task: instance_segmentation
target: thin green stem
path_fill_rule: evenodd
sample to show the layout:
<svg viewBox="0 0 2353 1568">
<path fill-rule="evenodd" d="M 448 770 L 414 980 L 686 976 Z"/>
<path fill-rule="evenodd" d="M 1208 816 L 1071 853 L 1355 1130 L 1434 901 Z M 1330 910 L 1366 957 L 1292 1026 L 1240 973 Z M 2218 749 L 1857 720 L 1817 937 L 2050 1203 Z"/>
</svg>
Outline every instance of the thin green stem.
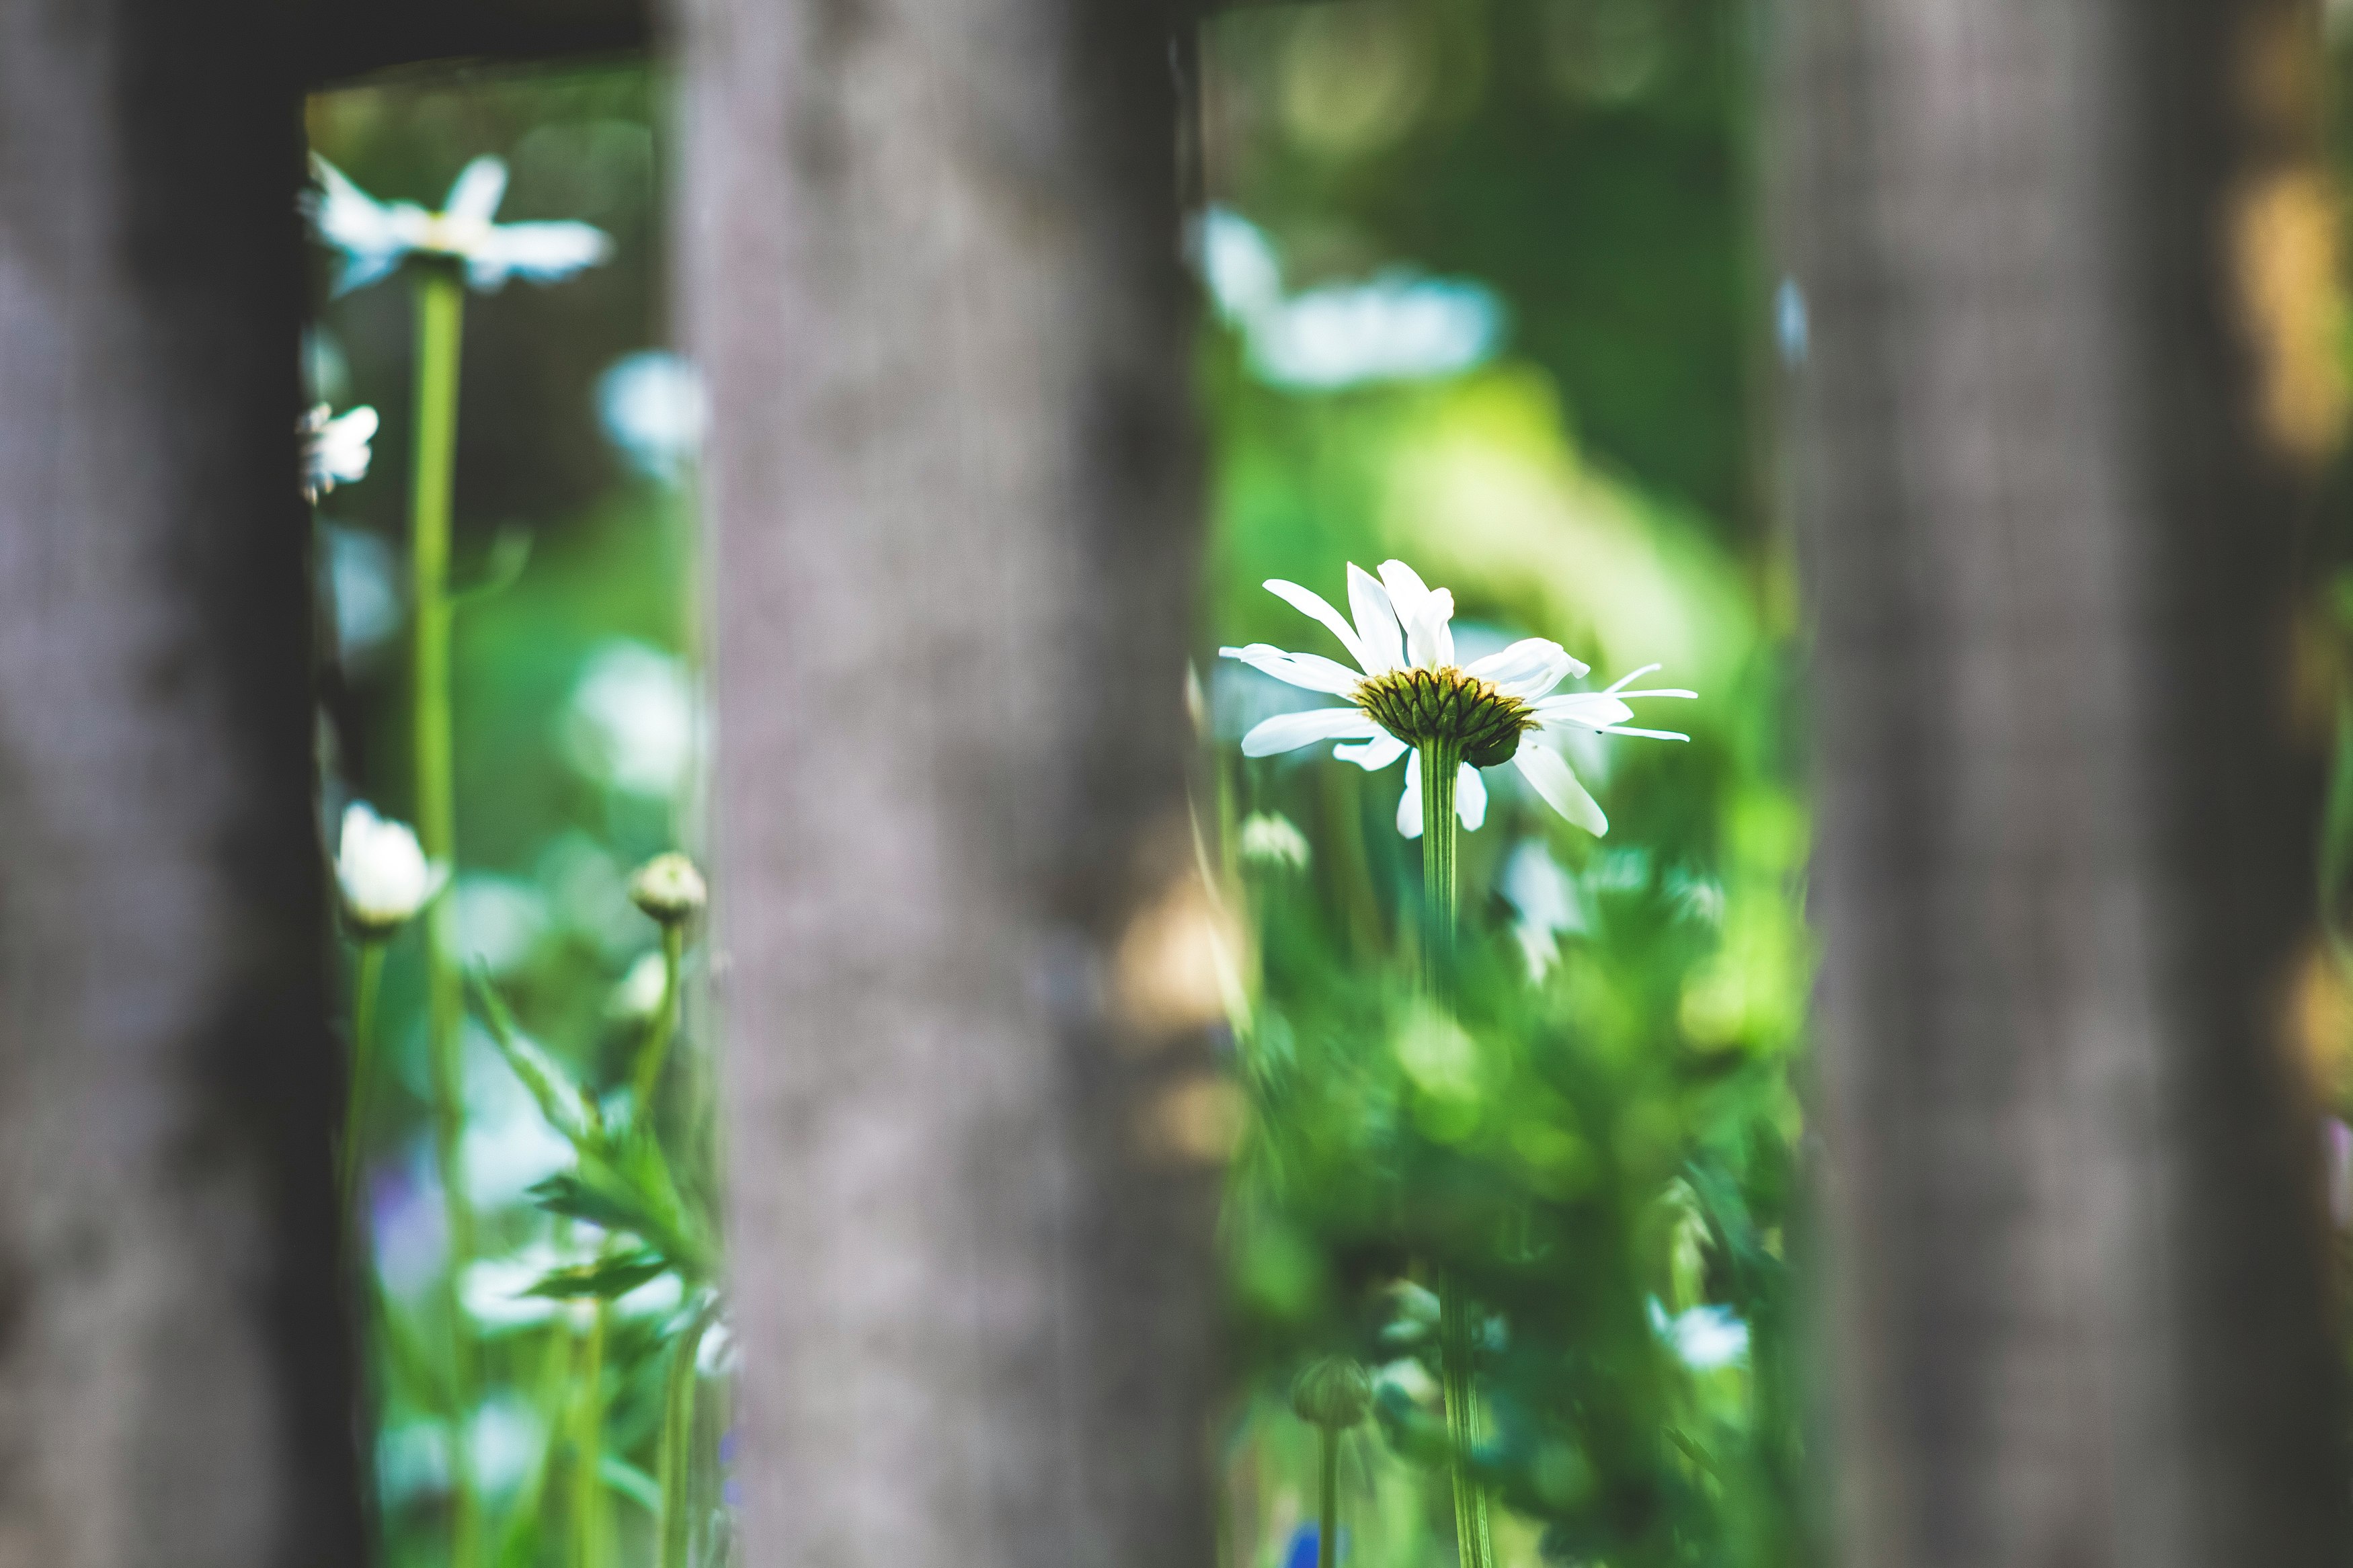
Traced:
<svg viewBox="0 0 2353 1568">
<path fill-rule="evenodd" d="M 1472 1333 L 1468 1302 L 1458 1283 L 1450 1279 L 1440 1279 L 1441 1379 L 1446 1422 L 1449 1433 L 1453 1505 L 1460 1560 L 1463 1568 L 1492 1568 L 1494 1559 L 1486 1492 L 1472 1470 L 1472 1453 L 1476 1440 L 1479 1419 L 1472 1370 Z"/>
<path fill-rule="evenodd" d="M 1450 1007 L 1452 1000 L 1459 893 L 1456 865 L 1458 821 L 1456 812 L 1460 755 L 1451 746 L 1425 745 L 1418 752 L 1423 816 L 1423 976 L 1430 999 Z"/>
<path fill-rule="evenodd" d="M 368 1088 L 373 1076 L 377 1005 L 385 944 L 380 938 L 362 938 L 357 944 L 353 986 L 351 1058 L 348 1067 L 347 1098 L 338 1163 L 339 1212 L 347 1235 L 356 1235 L 355 1186 Z"/>
<path fill-rule="evenodd" d="M 665 977 L 661 1000 L 638 1054 L 632 1076 L 633 1109 L 639 1124 L 650 1131 L 653 1124 L 653 1101 L 666 1058 L 676 1031 L 681 995 L 684 923 L 671 920 L 660 927 Z"/>
<path fill-rule="evenodd" d="M 417 265 L 417 353 L 411 531 L 414 614 L 412 719 L 417 830 L 421 847 L 434 864 L 455 868 L 449 563 L 464 291 L 461 276 L 454 264 L 426 262 Z M 479 1380 L 472 1331 L 461 1300 L 460 1282 L 474 1252 L 474 1224 L 463 1164 L 462 990 L 456 957 L 451 900 L 440 898 L 425 910 L 428 1041 L 438 1167 L 446 1207 L 448 1256 L 442 1289 L 450 1342 L 452 1531 L 449 1568 L 477 1568 L 481 1510 L 470 1458 L 470 1419 L 478 1400 Z"/>
<path fill-rule="evenodd" d="M 574 1568 L 602 1568 L 608 1556 L 605 1549 L 605 1527 L 608 1515 L 605 1503 L 605 1483 L 601 1475 L 604 1408 L 602 1380 L 607 1306 L 599 1300 L 586 1337 L 575 1413 L 574 1441 Z"/>
<path fill-rule="evenodd" d="M 1479 1416 L 1474 1383 L 1472 1319 L 1464 1291 L 1450 1275 L 1438 1279 L 1441 1308 L 1440 1363 L 1459 1560 L 1462 1568 L 1493 1568 L 1494 1558 L 1486 1493 L 1472 1471 L 1472 1458 L 1478 1435 Z M 1419 751 L 1423 813 L 1423 970 L 1427 993 L 1437 1005 L 1451 1008 L 1454 995 L 1458 915 L 1456 796 L 1461 757 L 1451 748 L 1430 745 Z"/>
<path fill-rule="evenodd" d="M 661 1504 L 658 1568 L 688 1568 L 691 1541 L 692 1510 L 690 1505 L 690 1479 L 699 1346 L 716 1311 L 716 1300 L 696 1314 L 678 1338 L 667 1375 L 658 1461 Z"/>
<path fill-rule="evenodd" d="M 1336 1568 L 1338 1528 L 1337 1483 L 1341 1429 L 1327 1426 L 1319 1427 L 1321 1447 L 1320 1462 L 1318 1546 L 1318 1568 Z"/>
</svg>

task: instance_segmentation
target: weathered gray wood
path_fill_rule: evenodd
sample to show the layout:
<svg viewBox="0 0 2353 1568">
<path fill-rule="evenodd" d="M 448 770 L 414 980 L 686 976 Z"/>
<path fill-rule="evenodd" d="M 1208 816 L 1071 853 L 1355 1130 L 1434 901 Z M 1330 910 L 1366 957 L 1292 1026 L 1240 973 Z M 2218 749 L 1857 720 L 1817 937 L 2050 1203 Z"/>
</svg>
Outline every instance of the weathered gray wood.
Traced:
<svg viewBox="0 0 2353 1568">
<path fill-rule="evenodd" d="M 541 64 L 586 56 L 630 54 L 647 49 L 657 40 L 657 6 L 649 0 L 308 0 L 298 14 L 301 78 L 313 86 L 326 86 L 385 70 L 424 66 Z"/>
<path fill-rule="evenodd" d="M 1872 1566 L 2309 1564 L 2340 1558 L 2348 1523 L 2322 1274 L 2316 1117 L 2282 1041 L 2283 983 L 2309 910 L 2315 798 L 2284 728 L 2291 471 L 2260 421 L 2229 242 L 2237 201 L 2281 153 L 2278 120 L 2235 98 L 2254 33 L 2297 24 L 2293 5 L 2157 0 L 1803 0 L 1788 16 L 1786 226 L 1811 305 L 1811 359 L 1797 378 L 1799 510 L 1819 631 L 1812 701 L 1820 774 L 1824 1162 L 1833 1232 L 1833 1365 L 1845 1561 Z"/>
<path fill-rule="evenodd" d="M 1110 957 L 1140 910 L 1186 907 L 1183 681 L 1198 515 L 1186 374 L 1167 32 L 1150 8 L 1059 0 L 702 0 L 686 12 L 686 300 L 716 412 L 708 465 L 718 647 L 718 939 L 723 958 L 736 1324 L 742 1339 L 746 1535 L 754 1563 L 925 1568 L 1197 1567 L 1212 1560 L 1207 1476 L 1212 1178 L 1198 1011 L 1149 984 L 1149 939 Z"/>
<path fill-rule="evenodd" d="M 323 886 L 311 805 L 306 518 L 296 492 L 299 144 L 291 60 L 267 46 L 283 14 L 265 1 L 198 6 L 164 0 L 23 0 L 0 7 L 0 1563 L 32 1568 L 305 1568 L 361 1560 L 344 1339 L 336 1296 L 329 1147 L 338 1071 L 322 995 Z"/>
</svg>

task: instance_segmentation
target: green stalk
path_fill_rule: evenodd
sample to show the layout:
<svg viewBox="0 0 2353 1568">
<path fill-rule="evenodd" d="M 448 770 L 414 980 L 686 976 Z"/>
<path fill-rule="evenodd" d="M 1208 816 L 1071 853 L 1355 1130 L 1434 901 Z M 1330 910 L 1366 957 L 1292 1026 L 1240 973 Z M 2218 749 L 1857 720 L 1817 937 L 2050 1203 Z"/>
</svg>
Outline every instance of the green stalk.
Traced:
<svg viewBox="0 0 2353 1568">
<path fill-rule="evenodd" d="M 417 263 L 417 334 L 412 531 L 414 616 L 412 717 L 417 836 L 428 861 L 455 869 L 449 567 L 464 284 L 455 263 L 427 260 Z M 474 1219 L 466 1188 L 461 1142 L 464 1117 L 461 1046 L 462 994 L 454 942 L 452 900 L 440 897 L 425 910 L 428 1041 L 438 1168 L 446 1207 L 448 1258 L 442 1289 L 450 1340 L 452 1531 L 449 1568 L 477 1568 L 481 1508 L 470 1461 L 469 1423 L 480 1393 L 475 1345 L 459 1291 L 463 1273 L 474 1252 Z"/>
<path fill-rule="evenodd" d="M 1472 1472 L 1471 1459 L 1478 1432 L 1478 1412 L 1473 1378 L 1473 1340 L 1468 1302 L 1457 1281 L 1443 1274 L 1438 1281 L 1441 1307 L 1440 1364 L 1459 1560 L 1462 1568 L 1493 1568 L 1494 1557 L 1485 1491 Z M 1423 971 L 1428 996 L 1440 1006 L 1452 1006 L 1458 918 L 1456 796 L 1461 755 L 1453 747 L 1429 744 L 1419 749 L 1424 829 Z"/>
<path fill-rule="evenodd" d="M 607 1312 L 607 1303 L 598 1300 L 586 1339 L 575 1415 L 574 1447 L 574 1568 L 602 1568 L 607 1558 L 604 1541 L 607 1514 L 601 1469 L 604 1407 L 602 1394 L 603 1354 Z"/>
<path fill-rule="evenodd" d="M 680 1334 L 667 1375 L 658 1460 L 661 1504 L 658 1568 L 689 1568 L 692 1518 L 689 1489 L 699 1345 L 716 1311 L 716 1300 L 696 1315 Z"/>
<path fill-rule="evenodd" d="M 362 937 L 357 944 L 353 1007 L 352 1049 L 338 1173 L 340 1213 L 347 1235 L 356 1235 L 355 1183 L 367 1088 L 374 1069 L 375 1017 L 385 943 L 381 938 Z"/>
<path fill-rule="evenodd" d="M 660 1003 L 635 1064 L 632 1079 L 633 1110 L 639 1125 L 650 1132 L 653 1125 L 653 1099 L 675 1030 L 681 997 L 684 922 L 670 920 L 660 926 L 665 980 Z"/>
<path fill-rule="evenodd" d="M 1338 1524 L 1337 1487 L 1340 1429 L 1326 1426 L 1318 1427 L 1321 1441 L 1319 1504 L 1318 1568 L 1336 1568 Z"/>
</svg>

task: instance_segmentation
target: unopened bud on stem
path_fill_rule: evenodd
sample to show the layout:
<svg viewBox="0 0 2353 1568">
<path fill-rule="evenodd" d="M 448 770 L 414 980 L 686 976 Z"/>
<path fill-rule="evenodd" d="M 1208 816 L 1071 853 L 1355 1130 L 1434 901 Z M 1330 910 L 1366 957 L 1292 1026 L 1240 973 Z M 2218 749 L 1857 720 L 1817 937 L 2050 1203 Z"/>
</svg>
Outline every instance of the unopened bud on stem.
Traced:
<svg viewBox="0 0 2353 1568">
<path fill-rule="evenodd" d="M 1334 1432 L 1349 1427 L 1364 1419 L 1371 1400 L 1371 1383 L 1364 1368 L 1348 1358 L 1334 1356 L 1318 1360 L 1301 1372 L 1292 1384 L 1291 1402 L 1295 1414 L 1304 1422 Z"/>
<path fill-rule="evenodd" d="M 632 876 L 629 885 L 630 897 L 641 910 L 664 927 L 681 924 L 701 912 L 708 901 L 704 880 L 691 861 L 684 855 L 670 851 L 652 858 Z"/>
</svg>

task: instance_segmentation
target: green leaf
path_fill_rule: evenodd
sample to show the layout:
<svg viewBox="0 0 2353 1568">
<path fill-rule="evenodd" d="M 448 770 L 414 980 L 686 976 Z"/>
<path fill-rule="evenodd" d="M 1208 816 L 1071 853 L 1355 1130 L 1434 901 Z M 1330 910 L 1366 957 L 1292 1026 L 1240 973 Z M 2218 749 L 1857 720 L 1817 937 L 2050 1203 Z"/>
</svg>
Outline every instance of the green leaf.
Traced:
<svg viewBox="0 0 2353 1568">
<path fill-rule="evenodd" d="M 594 1100 L 557 1062 L 522 1035 L 502 1000 L 491 984 L 486 972 L 478 965 L 469 975 L 475 999 L 501 1054 L 533 1096 L 549 1124 L 580 1150 L 603 1141 L 602 1116 Z"/>
<path fill-rule="evenodd" d="M 545 1210 L 609 1228 L 634 1233 L 691 1285 L 708 1279 L 715 1267 L 717 1249 L 704 1225 L 689 1211 L 671 1180 L 666 1161 L 649 1135 L 632 1131 L 617 1140 L 603 1140 L 580 1147 L 575 1168 L 552 1175 L 530 1189 L 530 1195 Z"/>
<path fill-rule="evenodd" d="M 597 1468 L 599 1476 L 612 1490 L 638 1503 L 649 1512 L 659 1516 L 661 1501 L 659 1488 L 654 1479 L 641 1468 L 617 1456 L 608 1453 L 600 1458 Z"/>
<path fill-rule="evenodd" d="M 609 1300 L 625 1295 L 669 1270 L 669 1260 L 649 1249 L 643 1249 L 598 1259 L 587 1264 L 551 1270 L 521 1294 L 560 1300 Z"/>
</svg>

